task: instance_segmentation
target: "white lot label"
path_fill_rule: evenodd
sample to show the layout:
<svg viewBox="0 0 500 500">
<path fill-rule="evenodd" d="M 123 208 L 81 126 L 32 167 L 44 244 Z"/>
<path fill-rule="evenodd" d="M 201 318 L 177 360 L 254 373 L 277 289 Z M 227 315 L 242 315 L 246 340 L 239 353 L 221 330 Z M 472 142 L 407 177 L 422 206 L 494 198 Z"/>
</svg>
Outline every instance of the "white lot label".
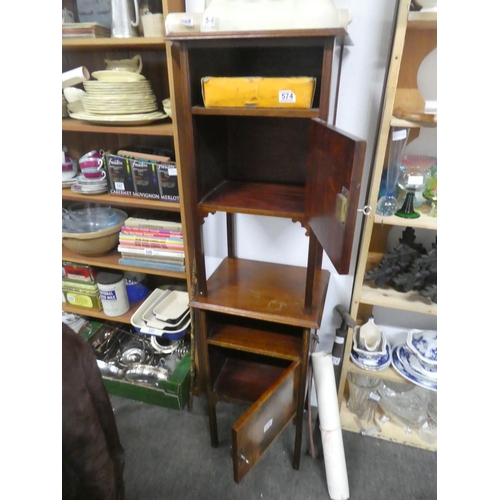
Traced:
<svg viewBox="0 0 500 500">
<path fill-rule="evenodd" d="M 194 22 L 192 17 L 184 17 L 179 21 L 185 26 L 190 27 L 194 26 Z"/>
<path fill-rule="evenodd" d="M 334 366 L 338 366 L 340 364 L 341 360 L 341 358 L 337 357 L 332 357 L 332 362 Z"/>
<path fill-rule="evenodd" d="M 400 130 L 396 131 L 393 132 L 392 137 L 393 141 L 397 141 L 406 139 L 407 135 L 407 131 L 405 128 L 404 130 Z"/>
<path fill-rule="evenodd" d="M 423 176 L 419 176 L 412 175 L 408 176 L 408 184 L 412 186 L 418 186 L 423 184 Z"/>
<path fill-rule="evenodd" d="M 156 329 L 149 327 L 142 327 L 141 329 L 140 327 L 140 332 L 144 334 L 156 334 Z"/>
<path fill-rule="evenodd" d="M 271 419 L 265 424 L 264 429 L 264 433 L 272 426 L 273 420 L 274 419 Z"/>
<path fill-rule="evenodd" d="M 177 168 L 175 167 L 169 167 L 168 170 L 168 175 L 171 176 L 177 176 Z"/>
<path fill-rule="evenodd" d="M 124 183 L 120 182 L 116 182 L 114 183 L 115 185 L 115 189 L 118 190 L 125 190 L 125 186 Z"/>
<path fill-rule="evenodd" d="M 215 26 L 215 16 L 204 16 L 203 21 L 203 27 L 208 28 L 214 28 Z"/>
<path fill-rule="evenodd" d="M 289 90 L 280 90 L 279 93 L 279 103 L 295 103 L 296 101 L 296 97 L 293 91 Z"/>
</svg>

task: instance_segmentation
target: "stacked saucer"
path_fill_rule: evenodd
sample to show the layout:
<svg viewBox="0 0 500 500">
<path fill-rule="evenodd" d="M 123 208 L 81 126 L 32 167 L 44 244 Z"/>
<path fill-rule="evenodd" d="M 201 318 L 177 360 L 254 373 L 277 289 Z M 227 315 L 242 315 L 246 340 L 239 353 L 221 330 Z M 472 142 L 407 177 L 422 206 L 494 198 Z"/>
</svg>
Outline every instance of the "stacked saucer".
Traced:
<svg viewBox="0 0 500 500">
<path fill-rule="evenodd" d="M 394 347 L 392 354 L 392 363 L 394 368 L 401 376 L 419 386 L 433 391 L 437 391 L 437 332 L 429 330 L 417 330 L 413 329 L 408 332 L 406 342 L 400 344 Z"/>
<path fill-rule="evenodd" d="M 76 193 L 87 194 L 91 195 L 94 194 L 99 194 L 108 192 L 108 188 L 105 173 L 103 172 L 101 177 L 97 178 L 88 178 L 81 174 L 76 177 L 75 182 L 71 187 L 71 190 Z"/>
<path fill-rule="evenodd" d="M 360 368 L 370 371 L 380 371 L 389 367 L 391 363 L 391 351 L 383 333 L 374 323 L 372 317 L 365 325 L 355 327 L 353 338 L 353 346 L 350 356 L 353 363 Z M 369 327 L 372 334 L 368 343 L 367 342 L 368 337 L 363 335 L 364 328 Z"/>
<path fill-rule="evenodd" d="M 62 172 L 62 188 L 68 188 L 75 184 L 76 180 L 76 176 L 78 171 L 77 168 L 77 163 L 68 156 L 68 154 L 63 151 Z"/>
</svg>

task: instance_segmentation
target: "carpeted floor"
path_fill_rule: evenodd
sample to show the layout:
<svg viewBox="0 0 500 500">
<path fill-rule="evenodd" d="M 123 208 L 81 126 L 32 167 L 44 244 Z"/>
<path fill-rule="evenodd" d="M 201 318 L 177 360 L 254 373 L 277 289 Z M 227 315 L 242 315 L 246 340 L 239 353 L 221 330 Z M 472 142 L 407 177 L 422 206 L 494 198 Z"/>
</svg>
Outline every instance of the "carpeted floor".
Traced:
<svg viewBox="0 0 500 500">
<path fill-rule="evenodd" d="M 234 483 L 230 450 L 230 428 L 245 409 L 240 406 L 221 402 L 217 406 L 219 448 L 211 448 L 205 401 L 204 397 L 194 397 L 192 410 L 177 411 L 111 396 L 121 440 L 126 453 L 125 478 L 126 500 L 212 500 L 292 500 L 329 499 L 323 459 L 313 459 L 308 452 L 307 421 L 305 425 L 300 470 L 294 470 L 291 466 L 295 428 L 290 424 L 248 475 L 238 484 Z M 350 495 L 351 500 L 431 500 L 437 498 L 437 453 L 343 431 L 343 440 L 347 466 Z"/>
</svg>

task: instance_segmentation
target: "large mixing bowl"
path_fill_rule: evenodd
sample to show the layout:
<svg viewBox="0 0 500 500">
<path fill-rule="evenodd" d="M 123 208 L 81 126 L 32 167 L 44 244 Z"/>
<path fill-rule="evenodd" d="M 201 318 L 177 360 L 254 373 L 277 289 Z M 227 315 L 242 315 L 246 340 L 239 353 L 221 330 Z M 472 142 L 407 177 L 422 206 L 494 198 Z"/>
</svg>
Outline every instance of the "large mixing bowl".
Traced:
<svg viewBox="0 0 500 500">
<path fill-rule="evenodd" d="M 118 215 L 118 222 L 111 227 L 102 230 L 89 232 L 62 232 L 62 244 L 71 251 L 86 256 L 101 256 L 116 248 L 119 242 L 119 235 L 123 222 L 129 217 L 123 210 L 114 209 Z"/>
<path fill-rule="evenodd" d="M 108 205 L 103 205 L 95 203 L 85 202 L 87 203 L 76 203 L 69 206 L 67 214 L 63 215 L 63 231 L 70 232 L 84 233 L 89 232 L 102 230 L 113 226 L 119 221 L 119 216 L 114 208 Z"/>
</svg>

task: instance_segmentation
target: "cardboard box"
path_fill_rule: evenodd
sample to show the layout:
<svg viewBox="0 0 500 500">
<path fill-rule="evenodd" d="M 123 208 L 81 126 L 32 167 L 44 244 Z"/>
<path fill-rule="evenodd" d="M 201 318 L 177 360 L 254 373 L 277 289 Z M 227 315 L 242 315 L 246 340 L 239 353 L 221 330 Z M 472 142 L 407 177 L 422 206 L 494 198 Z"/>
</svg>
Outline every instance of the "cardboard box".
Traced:
<svg viewBox="0 0 500 500">
<path fill-rule="evenodd" d="M 159 387 L 150 387 L 143 384 L 103 377 L 104 383 L 109 394 L 136 400 L 146 403 L 166 407 L 173 409 L 182 410 L 185 406 L 188 400 L 190 391 L 190 354 L 187 354 L 180 362 L 167 381 L 159 381 Z"/>
<path fill-rule="evenodd" d="M 128 159 L 117 155 L 107 153 L 103 156 L 105 160 L 104 167 L 107 177 L 108 190 L 110 194 L 115 194 L 128 196 L 132 196 L 134 191 L 134 187 L 131 170 Z"/>
<path fill-rule="evenodd" d="M 154 199 L 160 199 L 158 184 L 158 178 L 156 170 L 156 166 L 153 162 L 134 159 L 128 159 L 131 168 L 134 191 L 132 196 L 137 196 Z"/>
<path fill-rule="evenodd" d="M 201 78 L 203 100 L 206 107 L 238 107 L 261 108 L 282 108 L 309 109 L 312 105 L 314 94 L 316 79 L 311 77 L 268 78 L 264 77 L 208 77 Z"/>
<path fill-rule="evenodd" d="M 170 162 L 168 163 L 157 163 L 158 186 L 161 200 L 172 202 L 180 202 L 178 186 L 177 168 L 175 162 Z"/>
<path fill-rule="evenodd" d="M 74 262 L 62 261 L 62 277 L 69 280 L 78 281 L 89 283 L 96 283 L 96 280 L 95 280 L 97 272 L 92 266 L 83 264 L 73 263 Z"/>
<path fill-rule="evenodd" d="M 177 177 L 177 169 L 174 162 L 168 162 L 162 163 L 149 160 L 142 160 L 107 153 L 105 156 L 105 168 L 107 175 L 107 181 L 109 193 L 113 194 L 174 202 L 179 202 L 179 195 Z"/>
</svg>

